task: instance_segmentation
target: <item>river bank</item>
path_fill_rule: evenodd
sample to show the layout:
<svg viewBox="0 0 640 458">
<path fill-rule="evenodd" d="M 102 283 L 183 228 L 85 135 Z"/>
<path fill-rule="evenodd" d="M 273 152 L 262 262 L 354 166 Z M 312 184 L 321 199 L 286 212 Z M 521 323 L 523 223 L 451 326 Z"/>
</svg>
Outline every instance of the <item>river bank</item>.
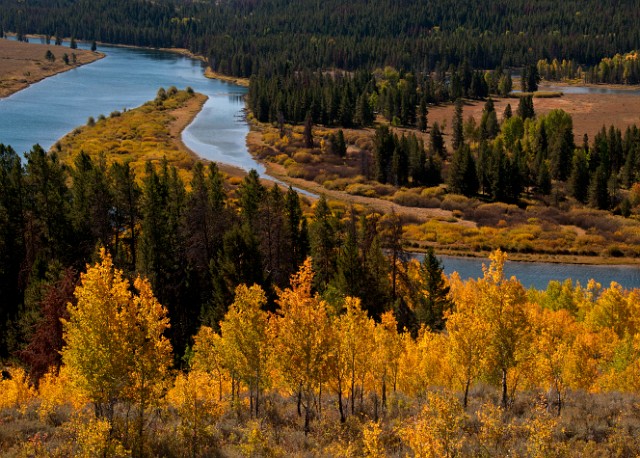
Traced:
<svg viewBox="0 0 640 458">
<path fill-rule="evenodd" d="M 20 42 L 3 39 L 0 42 L 0 98 L 5 98 L 44 79 L 60 73 L 65 72 L 83 65 L 91 63 L 104 57 L 103 53 L 52 45 Z M 68 64 L 63 60 L 66 53 Z M 50 51 L 49 59 L 45 56 Z"/>
</svg>

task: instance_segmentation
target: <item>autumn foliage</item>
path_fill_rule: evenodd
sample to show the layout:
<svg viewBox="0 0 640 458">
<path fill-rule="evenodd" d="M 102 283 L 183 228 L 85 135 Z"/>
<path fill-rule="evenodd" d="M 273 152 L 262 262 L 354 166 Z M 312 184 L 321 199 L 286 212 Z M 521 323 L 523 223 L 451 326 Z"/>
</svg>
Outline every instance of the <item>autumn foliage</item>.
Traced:
<svg viewBox="0 0 640 458">
<path fill-rule="evenodd" d="M 76 302 L 68 304 L 68 317 L 63 319 L 64 339 L 61 370 L 45 373 L 36 390 L 23 369 L 13 367 L 0 382 L 2 422 L 33 418 L 45 433 L 22 432 L 18 438 L 0 434 L 0 442 L 15 456 L 212 456 L 220 453 L 235 456 L 284 456 L 289 455 L 453 457 L 458 456 L 630 456 L 640 451 L 636 418 L 640 372 L 639 292 L 612 284 L 606 289 L 592 281 L 586 286 L 552 283 L 546 291 L 525 290 L 517 279 L 504 277 L 505 254 L 494 252 L 482 278 L 463 281 L 456 274 L 447 280 L 452 308 L 445 313 L 443 331 L 422 327 L 415 336 L 399 328 L 393 312 L 386 312 L 375 322 L 362 307 L 360 298 L 345 297 L 338 308 L 313 291 L 312 259 L 307 259 L 286 289 L 277 291 L 277 312 L 266 312 L 267 296 L 259 285 L 240 285 L 218 328 L 201 327 L 180 371 L 172 361 L 172 349 L 164 335 L 170 324 L 166 310 L 155 298 L 147 281 L 139 278 L 132 283 L 114 266 L 110 255 L 102 249 L 100 262 L 88 267 L 75 290 Z"/>
</svg>

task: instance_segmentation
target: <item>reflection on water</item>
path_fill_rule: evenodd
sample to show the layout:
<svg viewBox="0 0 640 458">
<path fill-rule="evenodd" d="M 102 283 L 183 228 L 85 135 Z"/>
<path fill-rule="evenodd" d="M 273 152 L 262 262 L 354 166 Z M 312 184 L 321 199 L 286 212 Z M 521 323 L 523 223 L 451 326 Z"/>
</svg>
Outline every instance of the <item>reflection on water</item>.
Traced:
<svg viewBox="0 0 640 458">
<path fill-rule="evenodd" d="M 618 88 L 616 87 L 594 86 L 566 86 L 546 85 L 540 90 L 555 92 L 559 91 L 565 94 L 585 94 L 608 95 L 625 95 L 636 96 L 640 95 L 640 87 L 636 86 L 626 86 Z"/>
</svg>

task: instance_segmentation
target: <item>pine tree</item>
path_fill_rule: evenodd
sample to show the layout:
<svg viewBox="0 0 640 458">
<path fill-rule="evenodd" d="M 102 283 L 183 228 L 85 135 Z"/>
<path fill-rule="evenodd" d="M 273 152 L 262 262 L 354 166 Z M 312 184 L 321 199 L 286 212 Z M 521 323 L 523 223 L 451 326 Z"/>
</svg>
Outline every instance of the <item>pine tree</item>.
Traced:
<svg viewBox="0 0 640 458">
<path fill-rule="evenodd" d="M 451 309 L 453 304 L 448 298 L 449 288 L 446 284 L 441 263 L 435 255 L 433 248 L 429 247 L 420 266 L 420 275 L 422 296 L 418 308 L 415 313 L 419 324 L 428 326 L 431 330 L 438 331 L 444 329 L 446 322 L 446 313 Z"/>
<path fill-rule="evenodd" d="M 571 174 L 569 178 L 569 188 L 572 196 L 577 200 L 583 203 L 587 202 L 589 187 L 589 172 L 586 158 L 584 152 L 580 148 L 573 157 L 573 164 Z"/>
<path fill-rule="evenodd" d="M 316 288 L 320 291 L 324 290 L 333 276 L 335 271 L 337 241 L 336 226 L 337 222 L 332 214 L 327 202 L 326 198 L 323 194 L 316 204 L 314 211 L 314 218 L 310 230 L 310 252 L 312 257 L 314 270 L 315 271 L 314 280 Z"/>
<path fill-rule="evenodd" d="M 312 148 L 314 144 L 313 143 L 313 138 L 312 129 L 313 123 L 312 119 L 311 112 L 307 112 L 304 123 L 304 130 L 303 135 L 306 148 Z"/>
<path fill-rule="evenodd" d="M 465 145 L 454 152 L 449 169 L 449 174 L 447 182 L 450 192 L 455 193 L 462 194 L 469 197 L 475 194 L 478 189 L 478 178 L 475 163 L 468 145 Z"/>
<path fill-rule="evenodd" d="M 481 139 L 492 139 L 496 137 L 499 132 L 500 128 L 497 118 L 496 112 L 494 106 L 493 100 L 490 97 L 485 104 L 482 115 L 480 125 Z"/>
<path fill-rule="evenodd" d="M 425 97 L 422 97 L 420 103 L 418 112 L 417 125 L 418 130 L 422 132 L 426 132 L 428 124 L 428 111 L 426 102 Z"/>
<path fill-rule="evenodd" d="M 463 121 L 463 103 L 462 99 L 457 99 L 455 103 L 455 109 L 454 116 L 452 122 L 452 146 L 455 152 L 456 151 L 461 148 L 464 142 Z"/>
<path fill-rule="evenodd" d="M 430 133 L 430 149 L 433 154 L 438 155 L 441 159 L 445 159 L 446 154 L 446 150 L 442 133 L 439 125 L 436 121 L 432 127 Z"/>
<path fill-rule="evenodd" d="M 529 95 L 530 96 L 524 96 L 520 97 L 517 111 L 517 115 L 524 120 L 531 119 L 535 118 L 535 113 L 534 108 L 533 97 Z"/>
</svg>

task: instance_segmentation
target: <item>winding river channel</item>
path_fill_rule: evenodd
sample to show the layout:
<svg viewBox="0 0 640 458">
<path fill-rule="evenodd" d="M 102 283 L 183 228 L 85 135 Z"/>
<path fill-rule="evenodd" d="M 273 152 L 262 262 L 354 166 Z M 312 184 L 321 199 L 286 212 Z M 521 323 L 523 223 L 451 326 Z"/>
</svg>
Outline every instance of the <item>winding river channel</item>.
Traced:
<svg viewBox="0 0 640 458">
<path fill-rule="evenodd" d="M 232 165 L 247 170 L 254 168 L 262 175 L 266 172 L 264 166 L 254 160 L 247 151 L 246 138 L 249 129 L 243 115 L 245 88 L 232 84 L 204 77 L 202 62 L 174 53 L 153 50 L 108 46 L 98 47 L 107 57 L 98 61 L 46 79 L 0 101 L 0 142 L 10 145 L 20 153 L 27 151 L 37 142 L 47 150 L 60 138 L 79 125 L 86 123 L 89 116 L 107 115 L 113 111 L 134 108 L 155 97 L 158 88 L 174 86 L 181 88 L 189 87 L 210 97 L 201 112 L 183 133 L 183 142 L 203 158 Z M 625 287 L 640 287 L 640 268 L 628 266 L 592 266 L 540 263 L 509 262 L 505 269 L 508 276 L 515 275 L 526 287 L 545 288 L 550 280 L 564 281 L 568 277 L 585 285 L 591 277 L 606 286 L 613 280 Z M 442 257 L 445 273 L 458 271 L 463 278 L 481 277 L 483 259 Z M 79 47 L 87 49 L 87 44 L 79 43 Z"/>
</svg>

